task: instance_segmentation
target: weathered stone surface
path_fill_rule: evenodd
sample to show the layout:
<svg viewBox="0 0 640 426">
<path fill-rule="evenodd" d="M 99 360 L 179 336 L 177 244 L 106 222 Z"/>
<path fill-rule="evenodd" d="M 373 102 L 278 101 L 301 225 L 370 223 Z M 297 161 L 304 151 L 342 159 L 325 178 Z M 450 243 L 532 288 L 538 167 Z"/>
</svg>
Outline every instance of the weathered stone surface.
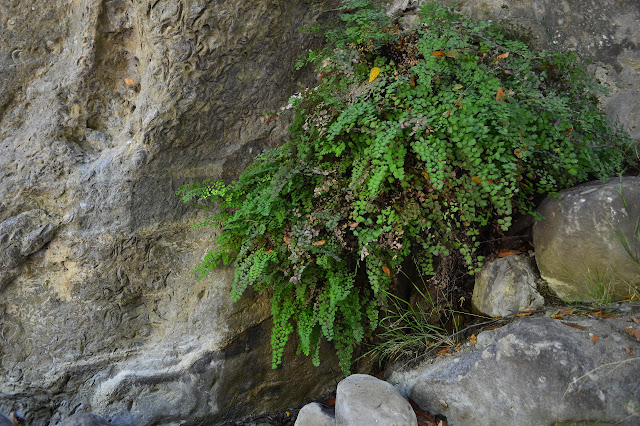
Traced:
<svg viewBox="0 0 640 426">
<path fill-rule="evenodd" d="M 502 258 L 499 258 L 485 264 L 480 274 L 476 275 L 472 299 L 472 305 L 474 309 L 481 313 L 492 317 L 503 316 L 531 307 L 538 308 L 544 305 L 544 298 L 537 292 L 536 274 L 530 257 L 513 255 Z"/>
<path fill-rule="evenodd" d="M 590 72 L 605 86 L 610 90 L 609 94 L 601 97 L 602 107 L 612 120 L 618 120 L 635 139 L 640 137 L 640 95 L 640 28 L 637 23 L 640 19 L 640 10 L 637 0 L 562 0 L 532 0 L 518 1 L 496 0 L 446 0 L 457 9 L 480 19 L 506 20 L 511 23 L 517 23 L 531 29 L 531 33 L 541 47 L 574 51 L 586 58 L 595 60 L 589 67 Z"/>
<path fill-rule="evenodd" d="M 38 209 L 34 209 L 22 213 L 6 220 L 0 224 L 0 292 L 18 275 L 20 267 L 28 256 L 38 251 L 48 242 L 53 238 L 53 235 L 58 226 L 43 210 Z"/>
<path fill-rule="evenodd" d="M 13 426 L 12 422 L 5 416 L 1 414 L 0 415 L 0 426 Z"/>
<path fill-rule="evenodd" d="M 449 425 L 517 425 L 526 426 L 589 422 L 600 422 L 630 425 L 637 424 L 640 414 L 640 381 L 640 364 L 636 355 L 640 352 L 640 342 L 625 331 L 626 326 L 639 331 L 638 324 L 630 321 L 630 317 L 639 315 L 637 309 L 618 318 L 604 319 L 579 317 L 564 321 L 547 318 L 523 318 L 499 329 L 479 333 L 475 347 L 449 357 L 442 357 L 406 371 L 394 371 L 388 379 L 425 409 L 441 413 L 446 416 Z"/>
<path fill-rule="evenodd" d="M 325 410 L 319 403 L 314 402 L 306 405 L 300 410 L 296 419 L 295 426 L 332 426 L 336 425 L 335 415 L 334 411 Z"/>
<path fill-rule="evenodd" d="M 336 395 L 335 416 L 337 425 L 364 426 L 375 424 L 394 426 L 404 426 L 417 425 L 416 416 L 410 404 L 395 387 L 388 383 L 372 376 L 360 374 L 354 374 L 341 381 L 338 385 Z"/>
<path fill-rule="evenodd" d="M 637 226 L 640 215 L 640 177 L 629 177 L 621 179 L 613 179 L 606 184 L 595 182 L 560 192 L 561 200 L 550 198 L 544 201 L 538 210 L 546 219 L 534 224 L 533 232 L 537 263 L 542 277 L 557 294 L 566 301 L 585 300 L 598 300 L 604 298 L 621 299 L 640 286 L 640 270 L 616 234 L 626 237 L 636 260 L 640 260 L 640 243 Z"/>
<path fill-rule="evenodd" d="M 264 112 L 277 111 L 300 86 L 311 84 L 314 75 L 293 72 L 292 63 L 315 40 L 297 30 L 320 19 L 320 10 L 303 0 L 207 1 L 60 0 L 47 2 L 7 0 L 0 5 L 0 222 L 5 236 L 0 241 L 2 257 L 0 311 L 0 411 L 20 406 L 30 425 L 56 424 L 80 408 L 111 418 L 117 425 L 217 422 L 299 404 L 334 383 L 329 368 L 333 358 L 325 356 L 326 364 L 316 371 L 307 360 L 294 360 L 278 370 L 271 370 L 269 345 L 270 305 L 263 297 L 255 304 L 248 295 L 240 304 L 232 304 L 228 295 L 232 272 L 225 269 L 197 283 L 190 271 L 211 243 L 212 233 L 187 231 L 200 214 L 182 207 L 174 192 L 180 185 L 197 180 L 234 177 L 260 149 L 280 143 L 288 132 L 286 119 L 264 124 L 259 121 Z"/>
<path fill-rule="evenodd" d="M 103 417 L 94 414 L 88 413 L 83 413 L 79 414 L 75 414 L 64 420 L 59 426 L 111 426 L 111 424 L 108 420 Z"/>
</svg>

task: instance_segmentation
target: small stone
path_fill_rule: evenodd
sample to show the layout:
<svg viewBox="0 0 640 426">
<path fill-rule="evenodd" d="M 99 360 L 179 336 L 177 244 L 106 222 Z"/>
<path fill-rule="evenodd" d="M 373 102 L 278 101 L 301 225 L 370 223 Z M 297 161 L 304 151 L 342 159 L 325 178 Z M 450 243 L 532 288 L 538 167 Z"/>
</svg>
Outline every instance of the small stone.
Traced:
<svg viewBox="0 0 640 426">
<path fill-rule="evenodd" d="M 339 383 L 337 389 L 335 413 L 337 425 L 368 426 L 375 424 L 389 426 L 408 426 L 417 425 L 417 418 L 410 404 L 393 385 L 368 375 L 356 374 L 348 377 Z"/>
<path fill-rule="evenodd" d="M 296 419 L 295 426 L 331 426 L 336 425 L 335 413 L 331 410 L 324 409 L 320 404 L 314 402 L 306 405 L 300 410 Z"/>
<path fill-rule="evenodd" d="M 529 308 L 538 308 L 544 306 L 544 299 L 536 289 L 536 274 L 530 258 L 524 256 L 512 255 L 486 263 L 481 272 L 476 278 L 472 299 L 472 305 L 475 310 L 490 317 L 503 316 Z"/>
</svg>

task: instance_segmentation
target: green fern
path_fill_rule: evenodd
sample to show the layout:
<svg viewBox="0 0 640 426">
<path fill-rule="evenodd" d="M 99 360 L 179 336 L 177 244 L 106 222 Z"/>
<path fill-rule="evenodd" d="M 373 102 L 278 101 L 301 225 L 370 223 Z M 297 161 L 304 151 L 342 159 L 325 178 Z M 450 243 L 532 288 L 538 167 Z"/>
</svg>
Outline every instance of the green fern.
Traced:
<svg viewBox="0 0 640 426">
<path fill-rule="evenodd" d="M 485 235 L 509 228 L 513 215 L 532 212 L 536 198 L 582 181 L 619 174 L 636 146 L 621 130 L 611 126 L 597 107 L 597 89 L 574 55 L 536 51 L 498 24 L 468 20 L 433 2 L 420 9 L 418 27 L 401 33 L 371 0 L 343 1 L 343 26 L 328 33 L 329 48 L 308 55 L 324 77 L 318 86 L 291 100 L 295 113 L 290 142 L 259 155 L 236 182 L 226 185 L 219 182 L 187 185 L 178 191 L 183 200 L 209 209 L 213 200 L 214 214 L 198 225 L 220 227 L 215 246 L 196 270 L 200 278 L 221 264 L 236 262 L 232 298 L 238 301 L 248 287 L 267 292 L 272 301 L 273 327 L 272 340 L 274 368 L 283 362 L 284 349 L 292 333 L 298 333 L 298 350 L 318 365 L 320 341 L 333 342 L 343 369 L 347 374 L 356 346 L 378 326 L 378 309 L 386 304 L 391 284 L 409 255 L 426 274 L 433 273 L 435 260 L 454 255 L 463 259 L 470 274 L 482 265 L 478 250 Z M 382 72 L 370 83 L 369 72 L 375 65 Z"/>
</svg>

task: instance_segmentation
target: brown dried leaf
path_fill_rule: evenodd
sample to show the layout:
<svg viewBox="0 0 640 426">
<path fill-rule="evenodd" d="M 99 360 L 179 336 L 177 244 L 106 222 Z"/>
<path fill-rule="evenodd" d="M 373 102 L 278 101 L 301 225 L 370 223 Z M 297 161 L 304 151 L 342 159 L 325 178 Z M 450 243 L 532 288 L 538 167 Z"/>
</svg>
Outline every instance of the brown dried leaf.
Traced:
<svg viewBox="0 0 640 426">
<path fill-rule="evenodd" d="M 497 92 L 496 95 L 496 100 L 499 101 L 504 102 L 506 98 L 506 96 L 502 86 L 501 86 Z"/>
<path fill-rule="evenodd" d="M 473 344 L 477 344 L 477 338 L 475 334 L 473 334 L 469 337 L 469 341 Z"/>
<path fill-rule="evenodd" d="M 431 52 L 431 55 L 435 56 L 439 59 L 443 59 L 441 58 L 445 57 L 445 53 L 441 51 L 434 51 L 436 52 Z"/>
<path fill-rule="evenodd" d="M 634 317 L 630 319 L 632 320 L 632 321 L 636 323 L 640 324 L 640 318 L 636 318 Z"/>
<path fill-rule="evenodd" d="M 509 56 L 509 52 L 507 52 L 497 56 L 497 58 L 502 59 L 504 59 L 508 57 Z"/>
<path fill-rule="evenodd" d="M 321 240 L 313 242 L 312 241 L 312 245 L 315 246 L 321 246 L 325 244 L 326 242 L 326 240 Z"/>
<path fill-rule="evenodd" d="M 636 330 L 633 329 L 629 327 L 625 327 L 625 330 L 632 336 L 639 340 L 640 340 L 640 331 Z"/>
<path fill-rule="evenodd" d="M 289 236 L 285 235 L 283 236 L 283 240 L 286 244 L 290 244 L 291 242 L 291 238 Z"/>
<path fill-rule="evenodd" d="M 598 342 L 598 338 L 599 339 L 597 335 L 594 334 L 592 337 L 592 340 L 594 344 Z"/>
<path fill-rule="evenodd" d="M 124 80 L 125 84 L 129 86 L 131 86 L 135 85 L 135 81 L 132 79 L 128 77 L 125 77 Z"/>
<path fill-rule="evenodd" d="M 633 356 L 633 353 L 629 347 L 625 347 L 625 351 L 629 356 Z"/>
<path fill-rule="evenodd" d="M 388 276 L 390 276 L 390 269 L 386 266 L 382 266 L 382 269 L 384 273 Z"/>
<path fill-rule="evenodd" d="M 520 251 L 507 249 L 501 249 L 498 254 L 498 257 L 501 258 L 506 257 L 511 255 L 515 255 L 520 253 Z"/>
<path fill-rule="evenodd" d="M 566 309 L 561 309 L 561 310 L 557 312 L 557 314 L 562 315 L 571 314 L 573 312 L 573 308 L 564 308 Z"/>
</svg>

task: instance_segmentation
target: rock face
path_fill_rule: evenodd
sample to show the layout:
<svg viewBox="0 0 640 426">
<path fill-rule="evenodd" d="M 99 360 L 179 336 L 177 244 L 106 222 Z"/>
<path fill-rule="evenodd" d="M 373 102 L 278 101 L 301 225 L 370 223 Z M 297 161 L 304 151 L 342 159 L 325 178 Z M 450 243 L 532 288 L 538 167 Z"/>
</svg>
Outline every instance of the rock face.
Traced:
<svg viewBox="0 0 640 426">
<path fill-rule="evenodd" d="M 354 374 L 341 381 L 338 385 L 336 395 L 335 416 L 337 425 L 366 426 L 376 424 L 392 426 L 417 426 L 416 416 L 410 404 L 395 387 L 388 383 L 372 376 L 360 374 Z"/>
<path fill-rule="evenodd" d="M 544 306 L 544 299 L 537 290 L 536 275 L 531 261 L 528 257 L 512 255 L 494 260 L 485 264 L 480 274 L 476 276 L 472 299 L 472 305 L 474 309 L 481 313 L 492 317 L 503 316 L 528 308 L 538 308 Z"/>
<path fill-rule="evenodd" d="M 565 301 L 610 299 L 621 299 L 640 287 L 640 211 L 640 176 L 615 179 L 606 184 L 595 182 L 560 192 L 561 199 L 548 198 L 537 211 L 547 219 L 535 223 L 533 232 L 537 263 L 542 276 L 553 290 Z M 627 250 L 620 239 L 627 240 Z"/>
<path fill-rule="evenodd" d="M 294 59 L 315 41 L 297 30 L 304 24 L 315 24 L 321 13 L 306 1 L 257 0 L 249 1 L 64 0 L 45 2 L 9 0 L 0 4 L 0 356 L 0 412 L 20 408 L 30 425 L 54 424 L 77 411 L 93 411 L 120 425 L 166 424 L 205 421 L 209 424 L 293 405 L 320 392 L 335 379 L 326 364 L 316 371 L 306 360 L 294 359 L 282 369 L 271 371 L 269 346 L 270 306 L 264 299 L 253 304 L 250 296 L 233 305 L 228 295 L 232 274 L 227 269 L 196 283 L 190 271 L 211 242 L 207 232 L 188 232 L 197 214 L 181 206 L 173 192 L 182 184 L 207 178 L 232 178 L 260 149 L 280 143 L 286 132 L 286 122 L 260 123 L 261 114 L 278 110 L 310 77 L 292 72 Z"/>
<path fill-rule="evenodd" d="M 581 318 L 564 321 L 542 317 L 521 319 L 501 328 L 480 333 L 475 348 L 405 371 L 396 371 L 391 374 L 389 381 L 417 402 L 424 409 L 442 413 L 450 426 L 471 425 L 513 425 L 588 424 L 599 422 L 632 425 L 638 421 L 640 363 L 636 354 L 640 353 L 640 342 L 626 329 L 638 330 L 638 324 L 629 320 L 633 314 L 629 313 L 614 319 Z"/>
</svg>

